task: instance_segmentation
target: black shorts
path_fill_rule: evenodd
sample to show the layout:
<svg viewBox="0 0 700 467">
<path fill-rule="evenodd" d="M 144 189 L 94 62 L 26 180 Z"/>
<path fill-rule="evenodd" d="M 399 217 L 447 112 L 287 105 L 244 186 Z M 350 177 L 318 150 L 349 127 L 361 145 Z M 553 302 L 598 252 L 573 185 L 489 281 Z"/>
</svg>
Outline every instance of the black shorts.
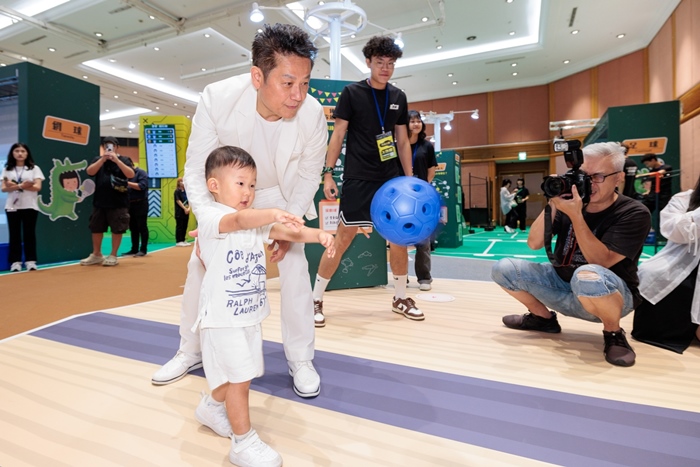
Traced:
<svg viewBox="0 0 700 467">
<path fill-rule="evenodd" d="M 100 208 L 94 207 L 89 222 L 89 228 L 92 233 L 103 233 L 107 232 L 108 228 L 111 229 L 112 234 L 124 234 L 129 228 L 129 220 L 130 222 L 129 210 L 127 207 L 119 208 Z"/>
<path fill-rule="evenodd" d="M 358 227 L 372 227 L 373 225 L 370 213 L 370 208 L 372 200 L 375 194 L 385 182 L 383 181 L 372 181 L 353 179 L 347 179 L 343 182 L 341 194 L 339 210 L 340 222 L 347 226 Z"/>
</svg>

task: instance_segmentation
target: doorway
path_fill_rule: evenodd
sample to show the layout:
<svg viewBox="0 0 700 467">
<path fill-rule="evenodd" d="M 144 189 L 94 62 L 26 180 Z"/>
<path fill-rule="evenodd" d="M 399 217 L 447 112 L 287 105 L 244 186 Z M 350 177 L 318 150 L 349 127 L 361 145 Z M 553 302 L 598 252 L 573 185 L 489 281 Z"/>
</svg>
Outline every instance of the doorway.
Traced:
<svg viewBox="0 0 700 467">
<path fill-rule="evenodd" d="M 549 169 L 549 165 L 548 161 L 535 161 L 531 162 L 523 163 L 501 164 L 497 165 L 497 180 L 495 185 L 496 193 L 496 200 L 499 200 L 498 206 L 500 206 L 500 190 L 501 184 L 504 179 L 510 179 L 512 183 L 511 187 L 511 191 L 516 187 L 518 178 L 523 178 L 525 187 L 529 190 L 529 197 L 527 201 L 526 222 L 528 226 L 532 224 L 542 211 L 546 204 L 546 199 L 542 191 L 541 186 L 543 178 L 548 174 Z M 499 210 L 498 213 L 499 225 L 504 225 L 505 217 Z"/>
</svg>

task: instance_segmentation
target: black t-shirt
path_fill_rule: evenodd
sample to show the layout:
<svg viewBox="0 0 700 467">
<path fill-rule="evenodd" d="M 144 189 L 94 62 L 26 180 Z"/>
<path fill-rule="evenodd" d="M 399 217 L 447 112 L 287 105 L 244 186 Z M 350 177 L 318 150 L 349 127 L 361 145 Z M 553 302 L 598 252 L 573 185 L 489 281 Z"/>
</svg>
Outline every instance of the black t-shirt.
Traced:
<svg viewBox="0 0 700 467">
<path fill-rule="evenodd" d="M 423 139 L 414 144 L 411 144 L 413 175 L 422 180 L 427 181 L 429 169 L 437 166 L 435 151 L 433 145 L 427 140 Z M 405 175 L 400 162 L 397 157 L 397 162 L 400 175 Z"/>
<path fill-rule="evenodd" d="M 400 174 L 396 160 L 392 159 L 385 162 L 381 161 L 378 149 L 376 136 L 382 134 L 382 127 L 379 116 L 380 111 L 384 122 L 384 131 L 392 131 L 395 140 L 395 125 L 406 125 L 408 121 L 408 109 L 406 95 L 399 89 L 388 83 L 385 90 L 372 89 L 365 79 L 359 82 L 347 85 L 343 90 L 333 114 L 334 117 L 348 121 L 348 127 L 346 137 L 346 150 L 344 164 L 344 179 L 353 179 L 377 181 L 385 181 L 395 177 Z"/>
<path fill-rule="evenodd" d="M 627 157 L 624 164 L 625 182 L 623 194 L 629 197 L 634 197 L 636 193 L 634 185 L 635 185 L 635 178 L 638 168 L 637 164 L 631 158 Z"/>
<path fill-rule="evenodd" d="M 618 195 L 617 200 L 607 209 L 598 213 L 584 213 L 584 220 L 593 233 L 608 249 L 626 257 L 609 269 L 625 282 L 633 295 L 635 308 L 641 301 L 641 297 L 638 291 L 639 280 L 637 274 L 637 266 L 644 242 L 651 226 L 651 217 L 648 209 L 638 202 L 623 195 Z M 555 268 L 558 275 L 568 283 L 577 268 L 588 263 L 581 251 L 575 237 L 570 219 L 563 213 L 558 211 L 552 224 L 552 234 L 557 236 L 554 252 L 555 257 L 561 266 Z"/>
<path fill-rule="evenodd" d="M 122 191 L 115 190 L 112 186 L 111 175 L 126 180 L 126 177 L 117 164 L 109 160 L 107 160 L 94 176 L 95 186 L 95 191 L 93 195 L 93 206 L 99 208 L 112 209 L 116 208 L 129 207 L 129 198 L 126 190 Z M 119 155 L 119 159 L 126 165 L 133 168 L 133 163 L 130 158 Z M 90 166 L 98 161 L 101 156 L 98 156 L 91 161 Z"/>
<path fill-rule="evenodd" d="M 517 190 L 515 200 L 519 204 L 515 207 L 521 209 L 525 209 L 527 201 L 521 201 L 523 200 L 528 197 L 529 197 L 529 191 L 526 187 L 522 186 L 524 187 L 518 187 Z"/>
<path fill-rule="evenodd" d="M 175 210 L 175 217 L 178 218 L 182 217 L 186 217 L 187 215 L 183 209 L 177 204 L 178 199 L 184 206 L 188 206 L 188 199 L 185 190 L 176 189 L 174 192 Z"/>
<path fill-rule="evenodd" d="M 659 196 L 661 200 L 667 202 L 671 198 L 672 194 L 672 180 L 669 173 L 674 169 L 668 164 L 663 164 L 657 168 L 650 169 L 650 172 L 657 172 L 663 169 L 666 173 L 660 178 L 660 191 Z M 655 192 L 656 177 L 649 177 L 652 183 L 651 188 L 650 194 L 653 196 Z"/>
</svg>

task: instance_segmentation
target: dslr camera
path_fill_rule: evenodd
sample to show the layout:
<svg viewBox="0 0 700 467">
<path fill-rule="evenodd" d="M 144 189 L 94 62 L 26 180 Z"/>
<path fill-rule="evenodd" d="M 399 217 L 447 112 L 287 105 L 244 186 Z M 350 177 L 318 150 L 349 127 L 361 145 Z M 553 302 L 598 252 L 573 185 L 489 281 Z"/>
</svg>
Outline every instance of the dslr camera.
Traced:
<svg viewBox="0 0 700 467">
<path fill-rule="evenodd" d="M 591 177 L 579 168 L 584 163 L 584 157 L 581 149 L 581 142 L 577 140 L 569 140 L 555 139 L 553 144 L 555 152 L 563 152 L 566 164 L 569 169 L 565 174 L 561 175 L 544 177 L 541 187 L 546 197 L 551 198 L 567 194 L 571 194 L 572 187 L 576 186 L 578 192 L 584 203 L 588 202 L 590 198 L 591 188 Z"/>
</svg>

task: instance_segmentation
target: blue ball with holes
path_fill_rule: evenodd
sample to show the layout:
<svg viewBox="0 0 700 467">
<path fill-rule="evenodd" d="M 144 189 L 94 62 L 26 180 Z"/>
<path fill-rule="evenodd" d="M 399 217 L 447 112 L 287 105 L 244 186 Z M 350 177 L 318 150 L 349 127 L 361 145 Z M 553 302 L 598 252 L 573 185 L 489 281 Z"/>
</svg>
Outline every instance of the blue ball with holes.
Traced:
<svg viewBox="0 0 700 467">
<path fill-rule="evenodd" d="M 441 205 L 440 196 L 432 185 L 416 177 L 401 176 L 387 181 L 374 195 L 370 209 L 371 218 L 375 228 L 383 238 L 392 243 L 404 246 L 419 244 L 423 242 L 433 234 L 439 222 Z"/>
</svg>

